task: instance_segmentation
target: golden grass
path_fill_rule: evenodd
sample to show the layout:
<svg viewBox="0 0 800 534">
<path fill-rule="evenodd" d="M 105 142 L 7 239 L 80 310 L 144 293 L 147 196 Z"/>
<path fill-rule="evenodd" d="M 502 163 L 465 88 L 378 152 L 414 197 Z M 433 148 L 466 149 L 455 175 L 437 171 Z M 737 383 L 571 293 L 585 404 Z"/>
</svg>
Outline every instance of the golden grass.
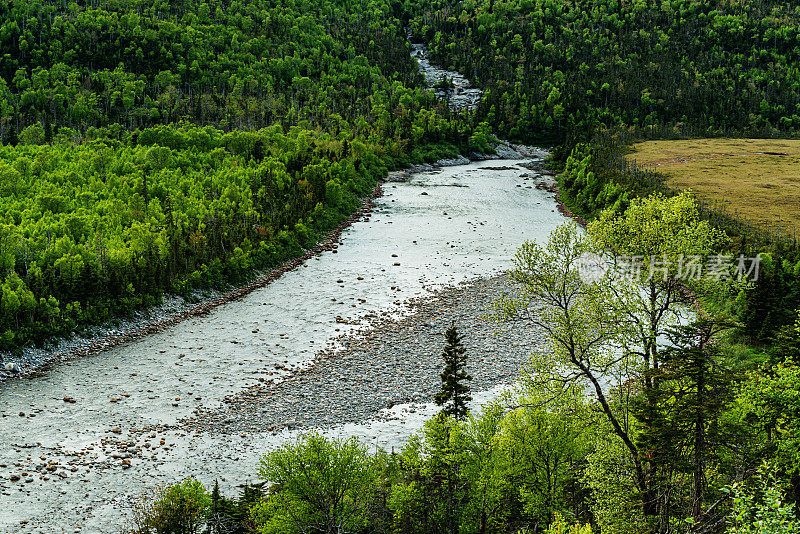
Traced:
<svg viewBox="0 0 800 534">
<path fill-rule="evenodd" d="M 759 225 L 767 225 L 780 228 L 785 232 L 800 234 L 800 140 L 730 139 L 699 139 L 695 140 L 663 140 L 642 142 L 634 145 L 634 152 L 628 157 L 641 164 L 651 165 L 666 176 L 668 185 L 675 189 L 690 189 L 712 205 L 724 204 L 726 211 Z"/>
</svg>

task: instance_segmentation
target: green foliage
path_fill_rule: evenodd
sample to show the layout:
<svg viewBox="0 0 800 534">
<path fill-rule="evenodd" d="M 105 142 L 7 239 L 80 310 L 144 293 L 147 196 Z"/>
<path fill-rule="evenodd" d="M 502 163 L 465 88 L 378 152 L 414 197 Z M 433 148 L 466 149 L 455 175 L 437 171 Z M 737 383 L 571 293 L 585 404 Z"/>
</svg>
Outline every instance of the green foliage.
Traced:
<svg viewBox="0 0 800 534">
<path fill-rule="evenodd" d="M 587 428 L 566 412 L 552 413 L 527 405 L 515 409 L 504 416 L 500 405 L 487 405 L 479 416 L 471 416 L 460 422 L 441 414 L 426 423 L 423 431 L 410 439 L 400 454 L 398 477 L 393 484 L 388 505 L 392 512 L 395 532 L 427 532 L 460 533 L 482 532 L 501 533 L 510 529 L 536 525 L 543 529 L 559 516 L 574 518 L 576 510 L 583 510 L 585 505 L 581 485 L 582 459 L 586 453 Z"/>
<path fill-rule="evenodd" d="M 730 131 L 770 134 L 779 131 L 795 131 L 800 125 L 800 110 L 797 106 L 800 88 L 795 80 L 794 66 L 798 60 L 798 13 L 793 3 L 753 0 L 740 2 L 684 0 L 669 2 L 643 2 L 543 0 L 485 1 L 457 3 L 450 0 L 408 2 L 412 30 L 416 38 L 429 44 L 433 61 L 454 67 L 486 90 L 475 121 L 487 121 L 496 132 L 506 132 L 524 142 L 553 142 L 587 140 L 597 127 L 633 126 L 648 129 L 667 124 L 691 127 L 694 131 L 717 135 Z"/>
<path fill-rule="evenodd" d="M 750 372 L 739 398 L 747 418 L 757 425 L 768 445 L 774 450 L 773 454 L 776 464 L 789 473 L 800 470 L 800 365 L 794 360 L 789 359 L 762 370 Z"/>
<path fill-rule="evenodd" d="M 187 479 L 181 483 L 172 485 L 158 492 L 154 499 L 144 499 L 134 508 L 132 516 L 129 521 L 130 525 L 125 530 L 126 534 L 199 534 L 209 511 L 210 498 L 202 484 L 194 479 Z"/>
<path fill-rule="evenodd" d="M 800 259 L 795 263 L 777 253 L 761 255 L 762 263 L 758 279 L 750 287 L 743 290 L 737 300 L 739 317 L 744 324 L 744 333 L 753 341 L 763 343 L 773 341 L 776 335 L 784 336 L 790 332 L 796 316 L 796 311 L 800 306 Z"/>
<path fill-rule="evenodd" d="M 640 256 L 648 260 L 652 257 L 665 261 L 667 277 L 681 276 L 679 259 L 697 255 L 704 256 L 723 243 L 724 234 L 712 227 L 707 221 L 701 220 L 698 202 L 689 191 L 684 191 L 672 197 L 657 195 L 634 199 L 622 215 L 612 210 L 606 210 L 594 221 L 589 224 L 587 230 L 597 244 L 604 249 L 619 255 Z M 649 276 L 648 270 L 643 268 L 639 282 L 644 282 Z M 664 276 L 656 276 L 659 280 Z"/>
<path fill-rule="evenodd" d="M 144 0 L 102 0 L 92 3 L 49 1 L 0 4 L 0 214 L 0 282 L 15 273 L 24 286 L 9 278 L 4 308 L 0 312 L 0 350 L 7 350 L 157 302 L 166 290 L 188 295 L 194 288 L 240 282 L 255 268 L 269 268 L 298 253 L 348 216 L 389 167 L 441 158 L 471 149 L 487 150 L 489 126 L 483 123 L 474 130 L 468 116 L 455 114 L 424 87 L 411 57 L 399 9 L 383 0 L 328 2 L 314 0 L 250 3 L 189 0 L 173 6 Z M 37 304 L 30 309 L 29 293 Z"/>
<path fill-rule="evenodd" d="M 583 525 L 579 524 L 568 525 L 560 514 L 557 514 L 554 520 L 545 532 L 547 534 L 592 534 L 591 526 L 588 523 Z"/>
<path fill-rule="evenodd" d="M 459 420 L 464 418 L 468 412 L 467 404 L 472 398 L 469 394 L 469 388 L 464 382 L 473 379 L 466 371 L 466 349 L 461 342 L 462 338 L 458 335 L 455 325 L 451 325 L 446 332 L 446 345 L 442 354 L 446 366 L 441 374 L 442 390 L 434 396 L 436 404 L 440 406 L 444 405 L 443 414 L 452 416 Z"/>
<path fill-rule="evenodd" d="M 263 457 L 258 468 L 259 475 L 272 484 L 269 496 L 265 503 L 256 506 L 252 513 L 260 533 L 318 532 L 359 532 L 369 524 L 372 518 L 370 513 L 373 500 L 376 496 L 381 474 L 383 458 L 368 455 L 365 447 L 352 438 L 348 440 L 330 440 L 315 434 L 306 434 L 295 444 L 287 444 Z"/>
<path fill-rule="evenodd" d="M 773 469 L 766 464 L 758 474 L 753 485 L 737 484 L 732 487 L 733 499 L 733 509 L 729 519 L 728 534 L 800 534 L 800 519 L 796 516 L 792 507 L 784 503 L 781 489 Z"/>
<path fill-rule="evenodd" d="M 563 172 L 559 176 L 559 184 L 561 192 L 561 198 L 576 211 L 588 218 L 593 218 L 599 215 L 602 210 L 609 209 L 615 213 L 622 214 L 627 208 L 630 203 L 629 197 L 624 187 L 614 180 L 607 177 L 609 173 L 604 169 L 597 169 L 592 163 L 592 156 L 587 146 L 582 144 L 575 147 L 567 158 Z"/>
<path fill-rule="evenodd" d="M 650 458 L 655 478 L 663 485 L 671 485 L 675 492 L 667 505 L 662 505 L 664 515 L 674 516 L 679 524 L 685 518 L 689 517 L 694 525 L 714 524 L 717 520 L 716 514 L 706 515 L 707 507 L 722 497 L 723 486 L 737 469 L 737 465 L 727 465 L 726 443 L 745 443 L 737 428 L 724 419 L 724 415 L 733 399 L 736 381 L 732 372 L 728 369 L 717 339 L 718 334 L 730 327 L 708 319 L 700 319 L 691 324 L 680 327 L 669 333 L 671 345 L 661 352 L 659 366 L 648 373 L 655 386 L 645 389 L 633 404 L 632 411 L 642 428 L 637 437 L 637 444 L 644 455 Z"/>
<path fill-rule="evenodd" d="M 5 192 L 0 203 L 0 264 L 5 274 L 0 297 L 0 332 L 5 332 L 0 349 L 9 349 L 50 334 L 68 331 L 81 323 L 102 321 L 131 309 L 156 302 L 164 290 L 186 294 L 197 287 L 218 286 L 243 280 L 253 268 L 272 267 L 313 243 L 319 234 L 341 222 L 359 204 L 358 200 L 387 170 L 374 145 L 360 145 L 358 151 L 344 152 L 344 144 L 327 134 L 295 128 L 284 134 L 280 128 L 226 134 L 213 128 L 186 127 L 152 129 L 140 133 L 136 144 L 105 139 L 82 145 L 0 147 L 0 174 Z M 262 146 L 262 157 L 258 161 L 248 153 L 248 146 Z M 144 137 L 173 146 L 142 145 Z"/>
<path fill-rule="evenodd" d="M 591 514 L 589 507 L 589 492 L 584 481 L 585 460 L 593 450 L 591 442 L 594 438 L 592 428 L 596 421 L 589 412 L 588 407 L 576 398 L 556 410 L 550 407 L 550 411 L 533 407 L 542 402 L 535 396 L 523 398 L 526 406 L 508 413 L 502 423 L 502 449 L 507 462 L 506 481 L 514 487 L 521 506 L 522 517 L 528 524 L 545 525 L 549 523 L 565 525 L 565 517 L 574 520 L 586 520 Z"/>
<path fill-rule="evenodd" d="M 601 425 L 595 431 L 592 437 L 592 448 L 586 459 L 586 467 L 583 474 L 583 482 L 588 487 L 590 494 L 592 516 L 600 531 L 609 534 L 644 534 L 652 531 L 644 514 L 641 502 L 641 494 L 632 475 L 636 468 L 629 449 L 621 438 L 613 435 L 610 425 Z"/>
<path fill-rule="evenodd" d="M 147 0 L 133 0 L 68 3 L 49 1 L 4 3 L 0 7 L 0 80 L 0 142 L 8 143 L 14 123 L 25 131 L 38 123 L 38 141 L 44 140 L 43 121 L 57 132 L 69 127 L 84 136 L 89 130 L 115 124 L 131 130 L 188 119 L 203 125 L 214 125 L 224 130 L 259 128 L 277 123 L 289 126 L 305 122 L 313 129 L 321 127 L 337 135 L 368 112 L 377 117 L 387 114 L 383 138 L 390 138 L 406 125 L 396 127 L 391 121 L 406 87 L 416 84 L 416 73 L 409 57 L 403 24 L 390 4 L 382 0 L 368 2 L 304 0 L 287 4 L 276 1 L 250 3 L 190 0 L 171 7 Z M 402 112 L 412 115 L 422 106 L 436 108 L 428 91 L 413 91 Z M 16 132 L 24 143 L 33 137 Z"/>
</svg>

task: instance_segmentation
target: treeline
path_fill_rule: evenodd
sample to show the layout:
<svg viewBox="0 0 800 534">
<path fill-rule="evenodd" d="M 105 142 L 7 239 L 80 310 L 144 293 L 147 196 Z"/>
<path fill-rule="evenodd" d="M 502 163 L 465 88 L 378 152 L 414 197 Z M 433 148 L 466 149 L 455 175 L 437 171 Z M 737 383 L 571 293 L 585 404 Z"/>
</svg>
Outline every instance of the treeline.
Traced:
<svg viewBox="0 0 800 534">
<path fill-rule="evenodd" d="M 477 112 L 479 120 L 487 120 L 495 130 L 524 142 L 587 140 L 598 126 L 688 125 L 708 136 L 736 132 L 759 136 L 800 128 L 800 87 L 796 67 L 800 58 L 800 12 L 795 4 L 762 0 L 732 1 L 677 0 L 664 2 L 624 2 L 616 0 L 464 0 L 435 0 L 431 2 L 411 2 L 413 36 L 429 45 L 434 60 L 459 71 L 487 90 Z"/>
<path fill-rule="evenodd" d="M 136 142 L 122 142 L 106 138 L 77 144 L 0 147 L 0 182 L 2 189 L 0 235 L 0 259 L 4 273 L 0 303 L 0 342 L 5 350 L 52 333 L 67 332 L 82 323 L 103 321 L 142 305 L 152 304 L 167 290 L 186 294 L 194 288 L 241 280 L 254 267 L 269 267 L 309 246 L 319 233 L 338 224 L 361 203 L 358 197 L 370 192 L 377 179 L 386 173 L 386 163 L 370 146 L 296 128 L 284 133 L 279 126 L 252 132 L 223 133 L 215 128 L 184 127 L 179 129 L 163 127 L 141 131 Z"/>
<path fill-rule="evenodd" d="M 598 422 L 598 414 L 586 405 L 555 413 L 530 407 L 521 407 L 505 415 L 495 404 L 463 422 L 436 417 L 400 451 L 369 450 L 354 439 L 329 439 L 310 433 L 264 457 L 258 467 L 258 475 L 274 482 L 268 489 L 263 483 L 245 485 L 238 497 L 223 496 L 216 483 L 210 491 L 193 478 L 163 489 L 150 499 L 141 500 L 131 512 L 122 531 L 126 534 L 186 533 L 202 534 L 291 534 L 307 532 L 355 532 L 364 534 L 413 533 L 448 534 L 468 533 L 585 534 L 633 534 L 647 532 L 646 521 L 637 510 L 634 492 L 628 483 L 626 469 L 619 450 Z M 774 468 L 760 468 L 749 482 L 735 485 L 714 529 L 704 532 L 796 534 L 800 526 L 777 481 Z M 675 522 L 668 531 L 693 532 L 691 523 Z"/>
</svg>

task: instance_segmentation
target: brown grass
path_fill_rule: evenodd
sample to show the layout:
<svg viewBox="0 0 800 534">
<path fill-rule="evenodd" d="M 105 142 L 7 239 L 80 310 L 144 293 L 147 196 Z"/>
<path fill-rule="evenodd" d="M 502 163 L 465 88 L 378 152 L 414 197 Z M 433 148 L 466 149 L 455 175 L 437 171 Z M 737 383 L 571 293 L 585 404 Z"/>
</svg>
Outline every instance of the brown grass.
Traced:
<svg viewBox="0 0 800 534">
<path fill-rule="evenodd" d="M 759 225 L 768 225 L 792 234 L 796 231 L 800 236 L 800 140 L 728 139 L 698 139 L 694 140 L 669 140 L 649 141 L 636 144 L 630 158 L 641 164 L 651 165 L 666 176 L 668 185 L 676 189 L 690 189 L 713 206 L 723 204 L 726 211 Z"/>
</svg>

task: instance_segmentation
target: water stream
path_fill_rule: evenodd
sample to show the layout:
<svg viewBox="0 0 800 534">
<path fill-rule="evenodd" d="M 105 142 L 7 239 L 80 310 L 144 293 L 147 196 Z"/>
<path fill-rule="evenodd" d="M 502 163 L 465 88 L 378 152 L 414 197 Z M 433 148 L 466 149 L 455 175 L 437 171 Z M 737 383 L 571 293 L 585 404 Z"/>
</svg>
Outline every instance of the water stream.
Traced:
<svg viewBox="0 0 800 534">
<path fill-rule="evenodd" d="M 55 365 L 33 378 L 10 380 L 0 386 L 0 532 L 116 532 L 127 505 L 149 488 L 193 476 L 210 485 L 217 478 L 224 492 L 235 492 L 235 485 L 256 478 L 255 467 L 261 454 L 294 437 L 298 431 L 215 434 L 175 428 L 142 434 L 136 430 L 153 425 L 172 425 L 201 408 L 215 410 L 228 397 L 259 381 L 276 379 L 296 368 L 311 366 L 316 353 L 365 317 L 406 313 L 405 299 L 427 294 L 431 289 L 492 275 L 508 267 L 516 248 L 525 240 L 543 240 L 563 220 L 550 193 L 534 187 L 521 176 L 534 173 L 520 166 L 521 160 L 491 160 L 413 174 L 406 182 L 388 182 L 371 218 L 354 224 L 343 233 L 336 253 L 326 252 L 267 286 L 213 310 L 208 316 L 185 321 L 159 333 L 99 354 Z M 355 436 L 373 446 L 397 447 L 437 410 L 431 405 L 399 405 L 383 411 L 384 416 L 355 424 L 333 424 L 323 431 L 331 435 Z M 473 106 L 481 94 L 455 73 L 448 73 L 456 85 L 457 106 Z M 426 60 L 423 47 L 414 46 L 423 71 L 430 79 L 442 73 Z M 497 388 L 475 394 L 475 405 L 497 394 Z"/>
</svg>

